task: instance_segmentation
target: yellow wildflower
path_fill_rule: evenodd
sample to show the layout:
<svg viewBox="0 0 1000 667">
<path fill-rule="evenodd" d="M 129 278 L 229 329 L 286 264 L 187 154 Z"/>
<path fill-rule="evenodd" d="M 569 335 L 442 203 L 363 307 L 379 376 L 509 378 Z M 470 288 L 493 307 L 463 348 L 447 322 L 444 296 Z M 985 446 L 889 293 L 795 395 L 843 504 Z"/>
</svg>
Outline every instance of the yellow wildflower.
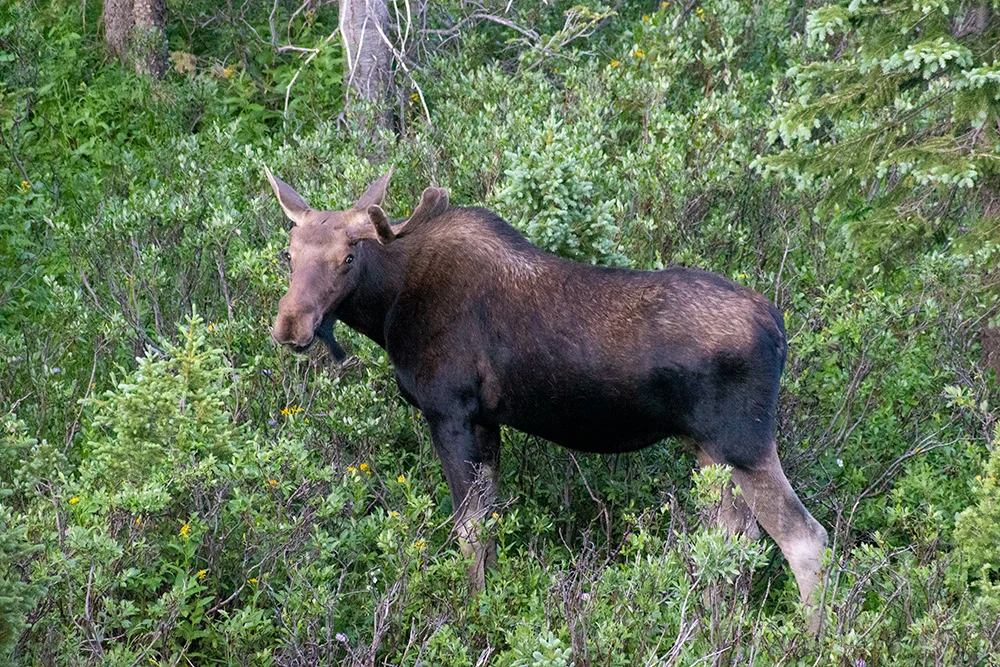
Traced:
<svg viewBox="0 0 1000 667">
<path fill-rule="evenodd" d="M 181 528 L 179 534 L 183 539 L 188 540 L 191 528 L 188 524 L 184 524 Z"/>
<path fill-rule="evenodd" d="M 411 100 L 415 102 L 418 101 L 419 97 L 420 96 L 416 93 L 413 93 L 411 96 Z"/>
<path fill-rule="evenodd" d="M 406 482 L 406 478 L 404 475 L 400 474 L 397 478 L 397 482 L 401 484 L 405 483 Z"/>
<path fill-rule="evenodd" d="M 357 472 L 357 468 L 353 466 L 349 466 L 347 469 L 348 472 L 351 473 Z"/>
<path fill-rule="evenodd" d="M 79 501 L 79 497 L 73 496 L 75 497 L 70 498 L 69 501 L 70 504 L 77 504 Z"/>
<path fill-rule="evenodd" d="M 388 515 L 392 518 L 397 518 L 399 515 L 398 511 L 391 511 Z"/>
<path fill-rule="evenodd" d="M 258 579 L 255 577 L 251 578 L 250 577 L 247 581 L 252 584 L 256 584 L 258 583 Z"/>
<path fill-rule="evenodd" d="M 426 542 L 423 540 L 416 540 L 418 541 L 414 542 L 414 547 L 418 549 L 418 550 L 422 550 L 426 548 Z"/>
<path fill-rule="evenodd" d="M 272 487 L 276 486 L 278 483 L 279 482 L 275 479 L 269 479 L 268 482 Z"/>
<path fill-rule="evenodd" d="M 644 15 L 642 18 L 643 22 L 650 22 L 651 20 L 649 15 Z"/>
<path fill-rule="evenodd" d="M 26 180 L 22 180 L 20 185 L 21 189 L 21 191 L 26 193 L 31 187 L 31 183 Z"/>
<path fill-rule="evenodd" d="M 670 3 L 665 1 L 666 2 L 661 2 L 661 8 L 663 9 L 667 9 L 665 8 L 669 7 Z"/>
<path fill-rule="evenodd" d="M 207 328 L 209 332 L 213 332 L 215 327 L 214 323 L 210 323 Z"/>
<path fill-rule="evenodd" d="M 198 577 L 200 580 L 204 580 L 206 578 L 207 574 L 207 569 L 200 569 L 198 573 Z"/>
<path fill-rule="evenodd" d="M 641 59 L 644 55 L 644 53 L 641 49 L 637 48 L 636 48 L 634 52 L 634 54 L 637 59 Z"/>
<path fill-rule="evenodd" d="M 497 512 L 493 512 L 492 514 L 492 518 L 495 519 L 499 519 L 499 515 Z"/>
<path fill-rule="evenodd" d="M 367 463 L 361 463 L 360 466 L 360 470 L 366 473 L 369 469 L 369 464 Z"/>
<path fill-rule="evenodd" d="M 138 525 L 142 524 L 141 523 L 141 516 L 137 516 L 135 522 Z"/>
<path fill-rule="evenodd" d="M 291 410 L 287 407 L 286 407 L 281 410 L 281 415 L 286 416 L 290 415 L 291 414 Z"/>
<path fill-rule="evenodd" d="M 619 67 L 620 63 L 619 61 L 615 60 L 611 60 L 609 64 L 613 67 Z"/>
<path fill-rule="evenodd" d="M 231 77 L 234 71 L 232 67 L 225 67 L 222 71 L 223 76 L 227 79 Z"/>
</svg>

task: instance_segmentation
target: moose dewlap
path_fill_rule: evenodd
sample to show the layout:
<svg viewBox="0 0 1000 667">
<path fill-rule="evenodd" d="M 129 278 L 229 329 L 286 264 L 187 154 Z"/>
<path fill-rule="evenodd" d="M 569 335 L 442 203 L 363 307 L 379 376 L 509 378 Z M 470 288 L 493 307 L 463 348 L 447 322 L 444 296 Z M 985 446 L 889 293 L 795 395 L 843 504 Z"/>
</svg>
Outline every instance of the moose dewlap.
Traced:
<svg viewBox="0 0 1000 667">
<path fill-rule="evenodd" d="M 730 530 L 756 532 L 756 520 L 777 543 L 790 563 L 804 602 L 815 601 L 827 533 L 800 502 L 783 473 L 775 448 L 774 419 L 787 346 L 782 316 L 764 297 L 713 273 L 685 268 L 645 271 L 596 267 L 565 260 L 540 250 L 498 216 L 485 209 L 450 207 L 446 191 L 428 187 L 410 218 L 391 223 L 381 209 L 391 172 L 372 184 L 353 207 L 344 211 L 314 211 L 292 187 L 266 172 L 283 211 L 296 224 L 290 234 L 291 279 L 271 332 L 275 341 L 303 352 L 318 336 L 338 359 L 344 354 L 332 334 L 338 320 L 380 344 L 390 356 L 401 395 L 424 413 L 451 491 L 463 551 L 474 559 L 469 578 L 481 587 L 494 545 L 478 538 L 477 523 L 494 504 L 502 424 L 574 449 L 592 452 L 631 452 L 673 435 L 694 444 L 700 465 L 727 464 L 743 495 L 726 494 L 720 517 Z"/>
</svg>

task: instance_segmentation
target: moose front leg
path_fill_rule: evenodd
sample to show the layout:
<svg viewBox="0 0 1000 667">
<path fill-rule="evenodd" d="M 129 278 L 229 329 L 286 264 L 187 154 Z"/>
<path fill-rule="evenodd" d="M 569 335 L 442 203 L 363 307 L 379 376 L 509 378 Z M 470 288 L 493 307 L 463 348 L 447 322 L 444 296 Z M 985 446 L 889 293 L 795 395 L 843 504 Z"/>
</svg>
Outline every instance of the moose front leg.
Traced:
<svg viewBox="0 0 1000 667">
<path fill-rule="evenodd" d="M 486 427 L 466 421 L 444 419 L 431 421 L 432 438 L 448 483 L 452 499 L 456 532 L 463 555 L 471 561 L 468 574 L 472 589 L 482 589 L 485 584 L 485 568 L 495 566 L 495 544 L 482 535 L 483 519 L 491 513 L 496 503 L 500 439 L 500 427 Z"/>
</svg>

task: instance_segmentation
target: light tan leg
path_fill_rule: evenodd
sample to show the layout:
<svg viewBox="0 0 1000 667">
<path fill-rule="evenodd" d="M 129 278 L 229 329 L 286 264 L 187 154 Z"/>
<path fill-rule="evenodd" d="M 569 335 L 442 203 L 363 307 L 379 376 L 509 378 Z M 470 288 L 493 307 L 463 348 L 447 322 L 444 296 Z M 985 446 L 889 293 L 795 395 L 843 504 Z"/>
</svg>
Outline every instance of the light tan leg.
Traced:
<svg viewBox="0 0 1000 667">
<path fill-rule="evenodd" d="M 817 606 L 820 601 L 822 576 L 821 561 L 827 542 L 827 532 L 808 512 L 792 489 L 783 472 L 773 445 L 770 452 L 754 471 L 733 469 L 732 480 L 741 487 L 746 502 L 763 528 L 776 542 L 788 561 L 800 589 L 800 598 L 803 603 Z M 810 628 L 814 634 L 818 632 L 822 614 L 817 610 L 810 616 Z"/>
<path fill-rule="evenodd" d="M 734 495 L 731 484 L 722 490 L 722 497 L 717 509 L 719 523 L 727 528 L 730 535 L 744 534 L 752 540 L 760 539 L 760 530 L 753 513 L 748 506 L 743 495 Z M 696 449 L 699 468 L 703 469 L 717 463 L 703 448 L 699 447 Z"/>
</svg>

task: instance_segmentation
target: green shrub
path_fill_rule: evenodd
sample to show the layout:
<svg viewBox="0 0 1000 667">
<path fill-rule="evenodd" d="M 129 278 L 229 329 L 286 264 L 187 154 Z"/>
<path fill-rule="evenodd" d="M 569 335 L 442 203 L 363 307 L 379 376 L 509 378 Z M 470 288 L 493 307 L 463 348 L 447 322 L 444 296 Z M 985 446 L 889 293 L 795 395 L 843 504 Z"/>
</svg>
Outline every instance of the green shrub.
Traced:
<svg viewBox="0 0 1000 667">
<path fill-rule="evenodd" d="M 774 2 L 622 3 L 592 35 L 549 50 L 538 46 L 565 29 L 567 3 L 495 3 L 488 8 L 538 32 L 538 40 L 499 23 L 463 24 L 461 38 L 427 32 L 412 72 L 432 115 L 404 98 L 396 127 L 372 130 L 357 106 L 342 114 L 339 46 L 331 40 L 298 77 L 285 114 L 285 87 L 305 60 L 270 45 L 271 11 L 279 38 L 313 48 L 335 29 L 335 5 L 296 10 L 301 3 L 221 5 L 170 3 L 169 44 L 195 58 L 195 68 L 151 82 L 107 61 L 94 37 L 100 3 L 9 3 L 0 8 L 0 121 L 4 151 L 18 159 L 0 178 L 0 654 L 18 664 L 606 665 L 667 664 L 988 664 L 998 652 L 996 376 L 984 366 L 978 333 L 998 312 L 995 273 L 1000 247 L 990 240 L 989 122 L 976 149 L 976 189 L 944 176 L 914 186 L 917 171 L 877 173 L 861 153 L 840 154 L 853 168 L 825 169 L 842 145 L 899 122 L 896 110 L 948 91 L 890 139 L 924 152 L 977 126 L 976 104 L 994 91 L 989 74 L 949 57 L 928 79 L 898 59 L 919 36 L 884 31 L 875 5 L 799 9 Z M 353 357 L 337 366 L 322 352 L 297 357 L 272 345 L 266 332 L 288 277 L 278 257 L 289 232 L 261 172 L 265 163 L 299 188 L 316 207 L 343 208 L 390 165 L 396 167 L 387 208 L 404 217 L 430 182 L 449 188 L 455 204 L 492 206 L 544 248 L 581 261 L 641 268 L 677 263 L 711 269 L 765 294 L 784 312 L 790 350 L 780 402 L 778 448 L 791 483 L 831 536 L 824 632 L 817 642 L 805 636 L 795 583 L 774 544 L 730 537 L 712 524 L 712 506 L 729 474 L 719 467 L 690 476 L 694 459 L 672 440 L 628 456 L 582 456 L 512 431 L 504 431 L 500 506 L 485 524 L 499 551 L 486 591 L 471 592 L 449 519 L 452 501 L 420 413 L 401 402 L 387 353 L 340 324 L 337 334 Z M 929 31 L 949 30 L 944 8 L 906 5 L 888 23 L 925 15 Z M 429 5 L 428 28 L 448 30 L 466 6 L 450 1 Z M 881 75 L 858 67 L 876 60 L 892 64 L 885 90 L 862 83 Z M 959 45 L 980 57 L 993 46 L 967 34 Z M 861 104 L 837 104 L 837 93 L 865 93 Z M 977 83 L 952 92 L 941 77 Z"/>
<path fill-rule="evenodd" d="M 535 243 L 546 250 L 573 259 L 605 264 L 624 264 L 625 259 L 617 242 L 618 231 L 611 213 L 618 202 L 595 196 L 593 184 L 586 175 L 600 173 L 604 160 L 594 127 L 575 125 L 569 128 L 554 117 L 550 117 L 534 131 L 524 147 L 525 155 L 508 153 L 507 157 L 511 164 L 507 171 L 508 185 L 498 193 L 498 208 Z"/>
<path fill-rule="evenodd" d="M 233 427 L 224 402 L 233 373 L 224 364 L 219 350 L 206 347 L 207 331 L 201 318 L 194 314 L 181 329 L 181 344 L 176 346 L 168 341 L 160 353 L 149 352 L 139 361 L 131 382 L 120 383 L 116 389 L 105 392 L 103 399 L 92 399 L 93 418 L 86 447 L 88 461 L 82 472 L 84 483 L 104 486 L 120 493 L 148 482 L 197 471 L 202 466 L 213 467 L 216 462 L 227 463 L 240 437 L 239 429 Z"/>
<path fill-rule="evenodd" d="M 27 616 L 46 592 L 46 586 L 50 579 L 33 571 L 32 565 L 39 548 L 31 545 L 27 538 L 28 525 L 15 520 L 9 509 L 0 504 L 0 664 L 17 664 L 10 661 L 12 651 L 26 625 Z"/>
<path fill-rule="evenodd" d="M 993 447 L 982 473 L 977 475 L 973 483 L 974 503 L 960 513 L 956 520 L 955 541 L 966 560 L 965 564 L 977 577 L 981 577 L 989 588 L 988 582 L 993 580 L 1000 568 L 1000 484 L 997 479 L 1000 475 L 1000 425 L 994 429 L 993 440 Z"/>
</svg>

